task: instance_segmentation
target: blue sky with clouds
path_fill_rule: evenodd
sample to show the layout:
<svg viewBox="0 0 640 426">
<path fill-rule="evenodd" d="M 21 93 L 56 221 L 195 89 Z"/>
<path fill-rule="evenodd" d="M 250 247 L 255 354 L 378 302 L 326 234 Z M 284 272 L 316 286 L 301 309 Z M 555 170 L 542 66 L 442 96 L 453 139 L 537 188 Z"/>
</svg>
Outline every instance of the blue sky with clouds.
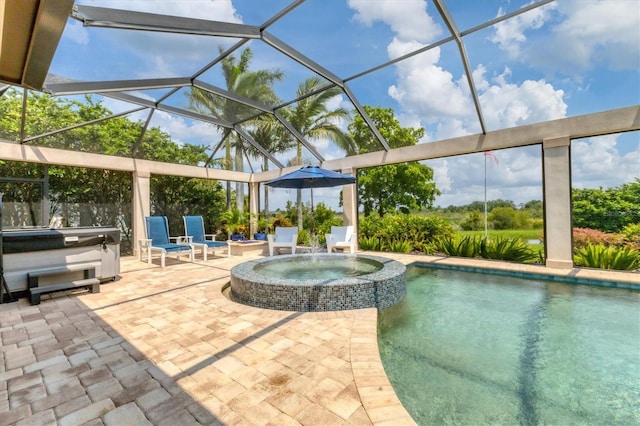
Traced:
<svg viewBox="0 0 640 426">
<path fill-rule="evenodd" d="M 640 2 L 636 0 L 560 0 L 463 37 L 488 131 L 633 105 L 640 104 Z M 345 80 L 375 66 L 445 38 L 449 33 L 433 3 L 421 0 L 308 0 L 266 30 Z M 403 126 L 425 127 L 424 143 L 481 131 L 456 43 L 450 42 L 347 83 L 362 104 L 393 108 Z M 230 46 L 238 40 L 81 27 L 77 21 L 69 21 L 50 72 L 79 80 L 93 81 L 186 76 L 194 73 L 214 58 L 219 46 Z M 636 132 L 574 141 L 572 153 L 572 174 L 575 187 L 614 187 L 640 176 L 640 133 Z M 261 25 L 291 2 L 280 0 L 81 0 L 78 4 L 158 13 L 254 25 Z M 494 152 L 498 161 L 486 162 L 488 199 L 508 199 L 519 203 L 542 198 L 542 172 L 540 146 Z M 485 159 L 482 153 L 425 162 L 434 169 L 436 182 L 443 194 L 436 200 L 437 205 L 463 204 L 483 198 Z M 251 41 L 253 68 L 281 69 L 288 77 L 275 87 L 281 99 L 293 98 L 297 84 L 314 73 L 259 41 Z M 465 30 L 529 4 L 521 0 L 486 0 L 478 1 L 446 1 L 459 30 Z M 156 113 L 151 124 L 162 127 L 181 143 L 209 143 L 219 137 L 218 131 L 207 125 L 164 113 Z M 314 201 L 337 207 L 337 189 L 315 190 Z M 313 141 L 325 158 L 342 157 L 342 153 L 329 141 Z M 218 66 L 201 76 L 204 81 L 224 87 Z M 272 190 L 271 201 L 278 204 L 295 195 L 283 190 Z M 104 103 L 117 112 L 129 107 L 107 98 Z M 354 109 L 345 95 L 334 100 L 334 105 Z M 173 105 L 184 105 L 184 94 L 172 98 Z M 142 95 L 157 99 L 164 91 L 150 91 Z"/>
</svg>

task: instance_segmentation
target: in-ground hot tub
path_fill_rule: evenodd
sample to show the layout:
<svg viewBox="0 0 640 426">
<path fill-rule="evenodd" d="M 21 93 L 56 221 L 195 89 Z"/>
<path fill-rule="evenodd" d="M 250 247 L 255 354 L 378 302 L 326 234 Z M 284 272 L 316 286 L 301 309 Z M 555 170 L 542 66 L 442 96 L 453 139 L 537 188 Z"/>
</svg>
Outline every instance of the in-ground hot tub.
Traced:
<svg viewBox="0 0 640 426">
<path fill-rule="evenodd" d="M 401 263 L 391 259 L 369 255 L 333 254 L 323 253 L 287 255 L 253 260 L 237 265 L 231 269 L 231 280 L 229 296 L 234 301 L 248 305 L 262 308 L 291 311 L 332 311 L 375 307 L 379 309 L 385 309 L 402 301 L 406 294 L 406 267 Z"/>
</svg>

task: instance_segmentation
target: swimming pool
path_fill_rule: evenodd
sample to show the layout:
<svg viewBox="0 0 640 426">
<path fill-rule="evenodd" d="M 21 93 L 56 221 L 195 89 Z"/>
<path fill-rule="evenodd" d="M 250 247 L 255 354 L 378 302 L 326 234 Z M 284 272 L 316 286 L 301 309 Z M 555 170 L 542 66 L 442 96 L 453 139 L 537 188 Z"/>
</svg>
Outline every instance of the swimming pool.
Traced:
<svg viewBox="0 0 640 426">
<path fill-rule="evenodd" d="M 381 312 L 379 322 L 379 348 L 384 368 L 399 398 L 418 424 L 542 424 L 583 425 L 640 424 L 640 292 L 626 289 L 606 288 L 513 277 L 417 267 L 407 269 L 407 297 L 399 305 Z"/>
</svg>

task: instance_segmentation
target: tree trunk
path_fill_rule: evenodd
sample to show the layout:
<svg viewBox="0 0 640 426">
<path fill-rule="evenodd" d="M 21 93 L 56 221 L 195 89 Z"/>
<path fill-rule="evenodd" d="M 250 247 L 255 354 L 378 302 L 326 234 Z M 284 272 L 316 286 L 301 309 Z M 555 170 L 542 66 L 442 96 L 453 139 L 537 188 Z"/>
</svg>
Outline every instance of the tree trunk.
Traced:
<svg viewBox="0 0 640 426">
<path fill-rule="evenodd" d="M 269 216 L 269 212 L 268 191 L 268 187 L 265 185 L 263 185 L 264 191 L 264 216 L 268 224 Z M 268 169 L 268 159 L 264 156 L 263 171 L 267 171 Z"/>
<path fill-rule="evenodd" d="M 244 212 L 244 183 L 240 182 L 236 182 L 236 207 L 240 212 Z M 243 156 L 241 142 L 239 139 L 236 147 L 235 158 L 235 171 L 243 171 Z"/>
</svg>

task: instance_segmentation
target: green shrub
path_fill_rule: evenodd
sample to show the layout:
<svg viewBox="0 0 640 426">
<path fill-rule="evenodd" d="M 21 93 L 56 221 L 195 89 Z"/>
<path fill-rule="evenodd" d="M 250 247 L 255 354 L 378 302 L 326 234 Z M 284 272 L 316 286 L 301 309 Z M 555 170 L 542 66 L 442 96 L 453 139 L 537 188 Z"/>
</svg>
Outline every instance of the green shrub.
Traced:
<svg viewBox="0 0 640 426">
<path fill-rule="evenodd" d="M 451 225 L 444 220 L 433 216 L 402 215 L 387 215 L 381 218 L 376 216 L 366 216 L 360 219 L 358 231 L 360 239 L 373 237 L 377 238 L 381 241 L 402 241 L 406 242 L 411 246 L 410 251 L 421 251 L 432 246 L 436 239 L 445 236 L 450 236 L 453 232 Z M 380 247 L 383 251 L 386 248 Z"/>
<path fill-rule="evenodd" d="M 448 256 L 467 257 L 473 258 L 481 255 L 483 238 L 470 236 L 466 236 L 461 238 L 445 237 L 438 239 L 436 243 L 437 250 Z"/>
<path fill-rule="evenodd" d="M 537 260 L 539 256 L 532 250 L 528 246 L 520 237 L 501 237 L 486 239 L 484 237 L 472 236 L 466 236 L 461 238 L 443 238 L 438 241 L 437 247 L 439 251 L 449 256 L 468 257 L 472 258 L 479 257 L 490 259 L 520 262 L 529 262 Z"/>
<path fill-rule="evenodd" d="M 607 246 L 603 244 L 588 244 L 584 247 L 576 249 L 574 256 L 574 262 L 576 266 L 590 267 L 594 268 L 620 270 L 632 270 L 640 268 L 640 251 L 625 247 Z"/>
<path fill-rule="evenodd" d="M 625 246 L 633 249 L 640 250 L 640 223 L 635 224 L 629 224 L 624 227 L 621 232 L 622 238 L 623 236 L 623 241 Z"/>
<path fill-rule="evenodd" d="M 305 229 L 303 229 L 298 231 L 297 244 L 298 245 L 309 245 L 310 238 L 309 231 Z"/>
<path fill-rule="evenodd" d="M 508 238 L 499 237 L 483 240 L 481 257 L 488 259 L 493 259 L 518 262 L 530 262 L 536 260 L 537 258 L 536 254 L 529 248 L 527 244 L 518 237 Z"/>
<path fill-rule="evenodd" d="M 484 228 L 484 217 L 481 212 L 476 210 L 471 210 L 467 216 L 460 224 L 461 229 L 469 231 L 479 230 Z"/>
<path fill-rule="evenodd" d="M 358 244 L 359 248 L 363 250 L 374 251 L 381 251 L 381 246 L 380 239 L 376 237 L 360 237 L 358 240 Z"/>
<path fill-rule="evenodd" d="M 527 213 L 522 211 L 519 211 L 511 207 L 497 207 L 492 209 L 488 216 L 488 219 L 491 223 L 493 229 L 526 229 L 530 227 L 530 219 Z"/>
<path fill-rule="evenodd" d="M 388 251 L 398 253 L 408 253 L 412 251 L 412 246 L 409 242 L 401 240 L 391 240 L 386 242 L 385 246 Z"/>
</svg>

